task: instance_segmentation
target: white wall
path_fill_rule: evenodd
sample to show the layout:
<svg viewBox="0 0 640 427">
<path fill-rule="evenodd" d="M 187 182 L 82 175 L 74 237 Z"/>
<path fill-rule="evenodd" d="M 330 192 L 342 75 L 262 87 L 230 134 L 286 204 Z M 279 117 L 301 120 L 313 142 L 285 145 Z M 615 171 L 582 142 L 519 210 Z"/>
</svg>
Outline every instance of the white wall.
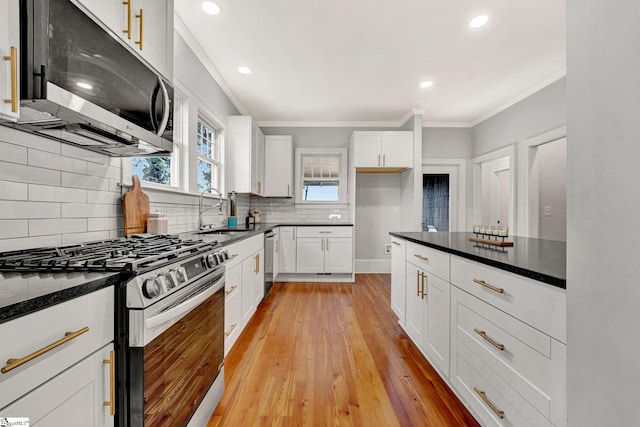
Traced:
<svg viewBox="0 0 640 427">
<path fill-rule="evenodd" d="M 539 192 L 538 211 L 539 237 L 545 239 L 566 241 L 566 231 L 567 165 L 567 148 L 566 137 L 552 142 L 540 145 L 537 149 L 534 161 L 538 164 L 539 171 Z M 548 206 L 551 215 L 546 215 L 545 210 Z"/>
<path fill-rule="evenodd" d="M 568 414 L 570 426 L 636 426 L 640 417 L 640 296 L 638 260 L 640 197 L 640 119 L 640 38 L 638 34 L 640 3 L 636 1 L 567 0 L 568 32 L 568 78 L 567 82 L 568 134 L 568 220 L 567 249 L 568 351 Z"/>
<path fill-rule="evenodd" d="M 424 127 L 422 134 L 422 150 L 424 159 L 470 159 L 472 152 L 472 132 L 471 128 L 440 128 Z"/>
</svg>

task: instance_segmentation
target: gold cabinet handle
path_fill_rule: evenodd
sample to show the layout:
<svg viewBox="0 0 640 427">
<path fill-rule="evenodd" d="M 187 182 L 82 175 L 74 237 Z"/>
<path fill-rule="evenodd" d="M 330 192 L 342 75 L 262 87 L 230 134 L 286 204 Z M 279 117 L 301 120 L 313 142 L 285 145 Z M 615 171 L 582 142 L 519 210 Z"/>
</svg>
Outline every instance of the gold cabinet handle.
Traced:
<svg viewBox="0 0 640 427">
<path fill-rule="evenodd" d="M 103 406 L 107 406 L 110 407 L 110 415 L 113 416 L 115 415 L 115 369 L 114 352 L 111 350 L 109 359 L 104 359 L 103 364 L 110 364 L 110 400 L 103 403 Z"/>
<path fill-rule="evenodd" d="M 378 166 L 382 165 L 381 164 L 380 159 L 380 155 L 378 155 Z"/>
<path fill-rule="evenodd" d="M 324 251 L 324 239 L 321 239 L 321 251 Z"/>
<path fill-rule="evenodd" d="M 226 295 L 230 295 L 237 287 L 237 285 L 233 285 L 228 291 L 225 291 L 225 293 Z"/>
<path fill-rule="evenodd" d="M 225 332 L 225 336 L 228 337 L 237 326 L 237 323 L 233 323 L 230 328 L 228 332 Z"/>
<path fill-rule="evenodd" d="M 259 265 L 259 260 L 260 254 L 256 254 L 255 258 L 254 256 L 255 262 L 255 274 L 258 274 L 260 272 Z"/>
<path fill-rule="evenodd" d="M 127 6 L 127 29 L 123 29 L 123 33 L 127 34 L 127 38 L 130 39 L 132 38 L 131 33 L 131 28 L 132 24 L 131 19 L 132 12 L 131 11 L 131 0 L 126 0 L 128 1 L 123 1 L 122 4 Z"/>
<path fill-rule="evenodd" d="M 139 19 L 139 40 L 134 43 L 138 45 L 139 45 L 139 49 L 143 51 L 143 23 L 144 19 L 143 14 L 143 9 L 140 9 L 139 14 L 135 15 L 135 17 Z"/>
<path fill-rule="evenodd" d="M 3 103 L 11 104 L 11 111 L 17 114 L 18 110 L 18 87 L 17 64 L 17 47 L 10 47 L 10 56 L 4 56 L 4 60 L 10 61 L 11 71 L 11 99 L 5 99 Z"/>
<path fill-rule="evenodd" d="M 54 349 L 67 342 L 72 340 L 85 333 L 89 331 L 89 327 L 85 327 L 75 332 L 66 332 L 65 337 L 41 349 L 22 358 L 18 359 L 11 358 L 7 360 L 7 366 L 3 367 L 0 372 L 4 374 L 36 358 Z"/>
<path fill-rule="evenodd" d="M 498 288 L 491 285 L 482 280 L 473 278 L 473 282 L 474 282 L 480 285 L 498 293 L 504 293 L 504 289 L 502 288 Z"/>
<path fill-rule="evenodd" d="M 325 238 L 325 250 L 328 251 L 329 249 L 329 242 L 328 238 Z"/>
<path fill-rule="evenodd" d="M 417 297 L 420 297 L 420 277 L 422 273 L 421 271 L 417 271 L 417 279 L 416 283 L 417 291 Z"/>
<path fill-rule="evenodd" d="M 502 344 L 500 344 L 495 341 L 486 335 L 486 332 L 478 329 L 474 327 L 474 332 L 481 336 L 483 338 L 488 342 L 498 349 L 502 351 L 504 351 L 505 346 Z"/>
<path fill-rule="evenodd" d="M 288 187 L 287 195 L 290 196 L 290 184 L 289 183 L 287 187 Z"/>
<path fill-rule="evenodd" d="M 275 245 L 275 253 L 278 253 L 279 241 L 280 240 L 276 240 Z"/>
<path fill-rule="evenodd" d="M 386 154 L 383 154 L 383 166 L 386 166 Z"/>
<path fill-rule="evenodd" d="M 498 415 L 501 419 L 504 418 L 504 411 L 500 410 L 486 397 L 486 393 L 483 391 L 474 386 L 474 390 L 482 399 L 494 412 L 497 416 Z"/>
<path fill-rule="evenodd" d="M 399 246 L 401 246 L 401 244 L 395 241 L 392 241 L 393 244 Z"/>
<path fill-rule="evenodd" d="M 426 295 L 425 288 L 425 280 L 427 277 L 427 276 L 423 271 L 422 275 L 422 279 L 421 284 L 422 284 L 421 293 L 421 299 L 424 299 Z"/>
<path fill-rule="evenodd" d="M 429 258 L 423 256 L 418 254 L 414 254 L 414 256 L 424 261 L 429 261 Z"/>
<path fill-rule="evenodd" d="M 261 193 L 261 181 L 257 181 L 258 193 Z"/>
</svg>

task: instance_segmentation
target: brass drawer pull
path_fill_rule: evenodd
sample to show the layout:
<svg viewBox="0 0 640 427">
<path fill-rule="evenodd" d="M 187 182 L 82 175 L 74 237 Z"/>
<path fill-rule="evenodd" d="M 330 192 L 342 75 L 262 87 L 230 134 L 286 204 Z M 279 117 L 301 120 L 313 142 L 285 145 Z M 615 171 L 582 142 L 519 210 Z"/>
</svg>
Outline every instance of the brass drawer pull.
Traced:
<svg viewBox="0 0 640 427">
<path fill-rule="evenodd" d="M 260 254 L 256 254 L 255 259 L 255 273 L 256 275 L 259 274 L 260 270 Z"/>
<path fill-rule="evenodd" d="M 7 366 L 3 367 L 0 371 L 4 374 L 36 358 L 54 349 L 67 342 L 72 340 L 85 333 L 89 331 L 89 327 L 85 327 L 75 332 L 66 332 L 65 337 L 31 354 L 20 359 L 7 359 Z"/>
<path fill-rule="evenodd" d="M 329 231 L 319 231 L 320 234 L 330 234 L 333 232 Z"/>
<path fill-rule="evenodd" d="M 472 388 L 494 412 L 497 415 L 502 419 L 504 418 L 504 411 L 500 410 L 486 397 L 486 393 L 485 392 L 480 390 L 476 387 Z"/>
<path fill-rule="evenodd" d="M 134 16 L 139 19 L 139 40 L 134 43 L 138 45 L 139 45 L 139 49 L 143 51 L 143 23 L 144 19 L 143 14 L 143 9 L 140 9 L 139 13 Z"/>
<path fill-rule="evenodd" d="M 224 333 L 227 338 L 237 326 L 237 323 L 233 323 L 231 326 L 229 331 Z"/>
<path fill-rule="evenodd" d="M 102 364 L 106 364 L 110 365 L 110 400 L 103 403 L 103 406 L 108 406 L 110 409 L 110 415 L 113 416 L 115 415 L 115 369 L 114 352 L 111 350 L 109 359 L 104 359 Z"/>
<path fill-rule="evenodd" d="M 127 29 L 123 29 L 123 33 L 127 34 L 127 38 L 130 39 L 132 38 L 131 33 L 131 25 L 132 27 L 131 18 L 131 0 L 126 0 L 128 1 L 123 1 L 122 4 L 127 6 Z"/>
<path fill-rule="evenodd" d="M 393 244 L 399 246 L 401 246 L 401 244 L 395 241 L 392 241 Z"/>
<path fill-rule="evenodd" d="M 4 56 L 4 60 L 10 61 L 11 71 L 11 99 L 5 99 L 3 103 L 11 104 L 11 111 L 17 114 L 18 110 L 18 82 L 17 61 L 18 63 L 17 54 L 17 47 L 10 47 L 10 56 Z"/>
<path fill-rule="evenodd" d="M 226 295 L 230 295 L 237 287 L 237 285 L 233 285 L 228 291 L 225 291 L 225 293 Z"/>
<path fill-rule="evenodd" d="M 485 331 L 480 330 L 476 328 L 474 328 L 474 332 L 481 336 L 483 338 L 499 350 L 504 351 L 505 346 L 502 344 L 500 344 L 495 341 L 487 336 Z"/>
<path fill-rule="evenodd" d="M 429 261 L 429 258 L 423 256 L 418 254 L 414 254 L 414 257 L 416 257 L 424 261 Z"/>
<path fill-rule="evenodd" d="M 491 285 L 482 280 L 478 279 L 473 279 L 473 283 L 474 282 L 480 285 L 498 293 L 504 293 L 504 289 L 502 288 L 498 288 Z"/>
</svg>

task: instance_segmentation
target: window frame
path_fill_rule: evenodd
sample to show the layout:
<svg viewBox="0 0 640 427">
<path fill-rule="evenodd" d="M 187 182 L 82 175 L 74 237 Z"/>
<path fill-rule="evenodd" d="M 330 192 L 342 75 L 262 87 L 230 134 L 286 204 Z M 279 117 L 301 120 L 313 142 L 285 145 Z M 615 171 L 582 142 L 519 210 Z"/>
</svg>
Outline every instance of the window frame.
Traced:
<svg viewBox="0 0 640 427">
<path fill-rule="evenodd" d="M 201 192 L 198 186 L 198 162 L 202 161 L 216 167 L 217 171 L 217 178 L 211 180 L 218 183 L 213 187 L 220 191 L 223 195 L 225 194 L 224 187 L 224 155 L 223 138 L 224 128 L 219 125 L 217 121 L 212 119 L 199 108 L 196 120 L 194 146 L 195 160 L 194 158 L 195 190 L 199 193 Z M 213 144 L 214 148 L 214 157 L 209 157 L 200 153 L 198 150 L 197 141 L 199 136 L 198 127 L 199 122 L 210 130 L 214 132 Z M 204 195 L 211 194 L 211 190 L 204 192 Z"/>
<path fill-rule="evenodd" d="M 326 206 L 337 205 L 344 205 L 348 204 L 347 196 L 348 192 L 347 172 L 348 150 L 345 148 L 312 148 L 300 147 L 295 149 L 295 183 L 294 187 L 295 193 L 295 204 L 304 205 L 322 205 Z M 308 201 L 304 200 L 303 195 L 304 183 L 303 164 L 302 160 L 304 156 L 335 156 L 339 157 L 338 187 L 338 201 Z"/>
</svg>

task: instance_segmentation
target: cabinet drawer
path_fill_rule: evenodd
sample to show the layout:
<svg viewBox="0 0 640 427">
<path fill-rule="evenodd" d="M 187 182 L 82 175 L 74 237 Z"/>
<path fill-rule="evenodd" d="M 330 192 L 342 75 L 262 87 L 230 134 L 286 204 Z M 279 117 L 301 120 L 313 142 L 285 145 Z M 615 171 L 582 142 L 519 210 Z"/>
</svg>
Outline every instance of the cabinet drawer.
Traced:
<svg viewBox="0 0 640 427">
<path fill-rule="evenodd" d="M 238 297 L 231 305 L 225 305 L 225 319 L 224 332 L 225 334 L 224 347 L 225 356 L 233 345 L 239 336 L 241 331 L 242 314 L 241 307 L 241 301 Z"/>
<path fill-rule="evenodd" d="M 5 345 L 0 347 L 0 361 L 4 364 L 9 359 L 20 359 L 63 339 L 68 332 L 79 332 L 88 327 L 88 331 L 81 333 L 74 338 L 6 373 L 0 374 L 0 408 L 5 406 L 71 366 L 75 363 L 114 340 L 114 289 L 110 287 L 53 306 L 0 325 L 0 334 Z"/>
<path fill-rule="evenodd" d="M 228 245 L 222 248 L 227 250 L 231 259 L 225 264 L 227 269 L 238 265 L 247 257 L 258 251 L 264 247 L 264 235 L 263 233 L 247 238 L 235 243 Z"/>
<path fill-rule="evenodd" d="M 466 402 L 481 419 L 481 424 L 487 426 L 530 426 L 534 427 L 545 426 L 551 426 L 550 421 L 543 416 L 504 381 L 463 345 L 458 342 L 457 346 L 456 357 L 452 362 L 452 376 L 454 380 L 454 386 Z M 503 411 L 502 418 L 498 415 L 498 411 Z M 480 392 L 484 392 L 484 398 Z"/>
<path fill-rule="evenodd" d="M 225 271 L 225 307 L 233 303 L 233 301 L 240 298 L 241 290 L 242 270 L 241 265 L 236 265 L 230 268 L 228 266 Z"/>
<path fill-rule="evenodd" d="M 321 227 L 312 226 L 308 227 L 297 227 L 297 237 L 318 237 L 322 238 L 327 237 L 352 237 L 353 233 L 353 228 L 351 227 L 343 226 L 339 227 L 323 226 Z"/>
<path fill-rule="evenodd" d="M 450 261 L 450 254 L 424 246 L 409 242 L 406 242 L 406 260 L 421 268 L 422 269 L 438 276 L 446 281 L 449 281 Z"/>
<path fill-rule="evenodd" d="M 481 360 L 547 418 L 551 418 L 551 402 L 557 403 L 562 386 L 555 374 L 553 367 L 563 360 L 552 351 L 552 338 L 500 311 L 461 290 L 454 289 L 453 298 L 452 319 L 454 323 L 454 338 L 466 346 Z"/>
<path fill-rule="evenodd" d="M 451 283 L 486 302 L 566 344 L 566 321 L 567 315 L 565 290 L 501 270 L 455 256 L 451 256 Z"/>
</svg>

